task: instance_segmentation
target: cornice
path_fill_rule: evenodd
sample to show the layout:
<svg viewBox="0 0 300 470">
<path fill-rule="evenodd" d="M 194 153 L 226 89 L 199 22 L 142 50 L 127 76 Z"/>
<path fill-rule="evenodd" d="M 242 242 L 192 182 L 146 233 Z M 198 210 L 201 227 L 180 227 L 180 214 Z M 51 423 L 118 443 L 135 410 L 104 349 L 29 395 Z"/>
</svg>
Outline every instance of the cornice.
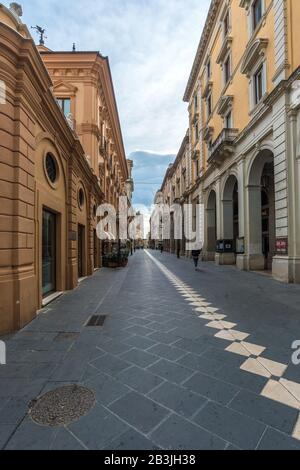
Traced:
<svg viewBox="0 0 300 470">
<path fill-rule="evenodd" d="M 189 102 L 200 68 L 202 59 L 203 60 L 208 42 L 213 30 L 213 25 L 216 19 L 218 10 L 220 6 L 223 2 L 223 0 L 212 0 L 209 10 L 204 28 L 197 51 L 188 82 L 184 95 L 183 101 Z"/>
</svg>

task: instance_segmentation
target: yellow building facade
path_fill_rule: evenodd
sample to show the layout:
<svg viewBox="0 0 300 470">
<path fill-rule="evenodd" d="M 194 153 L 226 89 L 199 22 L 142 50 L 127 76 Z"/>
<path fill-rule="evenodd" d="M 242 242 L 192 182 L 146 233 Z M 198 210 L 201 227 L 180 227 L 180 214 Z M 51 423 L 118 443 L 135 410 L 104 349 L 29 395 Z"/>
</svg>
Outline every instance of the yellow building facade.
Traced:
<svg viewBox="0 0 300 470">
<path fill-rule="evenodd" d="M 43 47 L 36 47 L 27 27 L 21 21 L 21 6 L 12 3 L 9 9 L 0 3 L 0 236 L 0 333 L 7 333 L 21 328 L 35 318 L 39 309 L 65 291 L 75 288 L 81 278 L 92 275 L 96 269 L 101 267 L 101 243 L 96 234 L 98 206 L 107 201 L 117 206 L 118 195 L 126 195 L 131 199 L 132 182 L 131 178 L 132 162 L 126 160 L 108 60 L 97 53 L 54 53 Z"/>
<path fill-rule="evenodd" d="M 300 282 L 300 219 L 299 102 L 300 52 L 297 46 L 297 30 L 300 18 L 300 2 L 292 0 L 212 0 L 209 12 L 183 99 L 189 104 L 189 118 L 192 171 L 192 200 L 205 205 L 205 237 L 204 258 L 222 264 L 236 264 L 239 269 L 272 271 L 274 278 L 287 282 Z"/>
</svg>

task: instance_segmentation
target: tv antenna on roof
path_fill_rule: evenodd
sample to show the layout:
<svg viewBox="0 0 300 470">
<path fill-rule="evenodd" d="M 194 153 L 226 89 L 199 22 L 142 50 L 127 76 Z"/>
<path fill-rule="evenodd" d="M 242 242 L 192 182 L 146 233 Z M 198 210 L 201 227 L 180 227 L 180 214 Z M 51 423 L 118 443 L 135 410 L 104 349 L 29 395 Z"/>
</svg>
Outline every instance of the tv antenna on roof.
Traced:
<svg viewBox="0 0 300 470">
<path fill-rule="evenodd" d="M 36 30 L 36 32 L 40 35 L 39 44 L 40 45 L 44 45 L 45 43 L 44 39 L 48 38 L 45 35 L 46 30 L 41 27 L 37 25 L 38 26 L 32 27 L 30 28 Z"/>
</svg>

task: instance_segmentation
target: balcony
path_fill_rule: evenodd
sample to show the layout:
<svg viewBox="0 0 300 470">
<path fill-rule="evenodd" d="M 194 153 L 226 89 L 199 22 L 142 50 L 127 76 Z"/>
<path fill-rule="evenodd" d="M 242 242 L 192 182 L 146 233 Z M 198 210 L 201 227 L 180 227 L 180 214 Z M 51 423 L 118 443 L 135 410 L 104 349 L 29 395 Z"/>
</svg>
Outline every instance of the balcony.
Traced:
<svg viewBox="0 0 300 470">
<path fill-rule="evenodd" d="M 209 154 L 208 163 L 214 163 L 219 164 L 234 153 L 235 145 L 235 140 L 238 135 L 238 129 L 223 129 L 223 130 L 215 141 L 209 149 Z"/>
</svg>

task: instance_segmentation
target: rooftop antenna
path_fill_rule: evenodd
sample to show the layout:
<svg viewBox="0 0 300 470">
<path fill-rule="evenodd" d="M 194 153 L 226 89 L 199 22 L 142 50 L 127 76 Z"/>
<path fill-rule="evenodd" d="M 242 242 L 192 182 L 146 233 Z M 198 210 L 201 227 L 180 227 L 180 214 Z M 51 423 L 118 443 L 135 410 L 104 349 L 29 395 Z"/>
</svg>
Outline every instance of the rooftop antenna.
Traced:
<svg viewBox="0 0 300 470">
<path fill-rule="evenodd" d="M 77 44 L 73 43 L 72 51 L 75 52 L 76 52 L 76 45 Z"/>
<path fill-rule="evenodd" d="M 40 46 L 41 44 L 41 46 L 45 44 L 45 43 L 44 39 L 48 38 L 45 36 L 45 32 L 46 30 L 41 27 L 37 25 L 38 26 L 32 27 L 30 28 L 36 30 L 36 32 L 40 35 L 39 44 Z"/>
</svg>

